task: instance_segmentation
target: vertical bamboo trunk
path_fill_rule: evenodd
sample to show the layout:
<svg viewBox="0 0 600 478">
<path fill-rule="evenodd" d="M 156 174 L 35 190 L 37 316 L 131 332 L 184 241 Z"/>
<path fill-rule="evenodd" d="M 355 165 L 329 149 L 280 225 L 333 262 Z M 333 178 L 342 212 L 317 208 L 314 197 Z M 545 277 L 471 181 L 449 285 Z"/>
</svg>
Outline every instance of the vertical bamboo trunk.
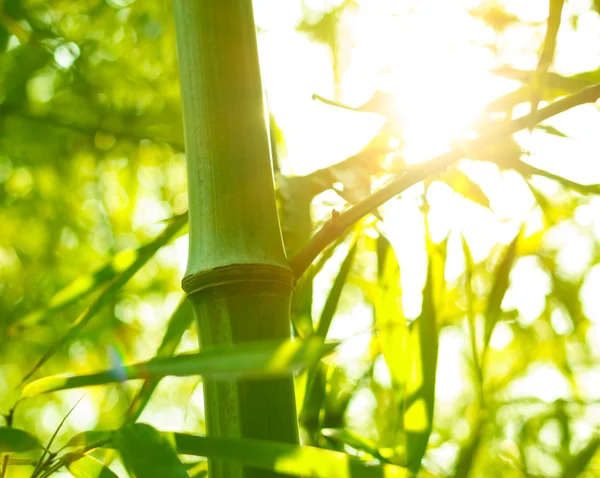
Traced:
<svg viewBox="0 0 600 478">
<path fill-rule="evenodd" d="M 293 278 L 285 257 L 277 214 L 257 50 L 255 27 L 251 0 L 175 0 L 175 14 L 184 121 L 189 191 L 190 239 L 188 266 L 183 284 L 196 315 L 202 347 L 259 340 L 286 339 L 290 338 L 289 307 Z M 293 378 L 252 381 L 204 381 L 207 432 L 211 436 L 258 438 L 297 443 L 298 435 Z M 267 472 L 245 468 L 233 463 L 210 462 L 210 478 L 267 477 L 278 476 Z"/>
</svg>

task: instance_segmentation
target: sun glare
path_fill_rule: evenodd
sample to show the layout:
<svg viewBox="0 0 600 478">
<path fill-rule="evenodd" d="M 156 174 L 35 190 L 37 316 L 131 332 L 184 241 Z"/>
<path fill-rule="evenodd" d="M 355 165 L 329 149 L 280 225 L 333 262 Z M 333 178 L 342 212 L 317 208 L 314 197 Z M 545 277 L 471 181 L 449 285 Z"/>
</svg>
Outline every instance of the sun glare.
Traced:
<svg viewBox="0 0 600 478">
<path fill-rule="evenodd" d="M 313 93 L 354 106 L 363 105 L 378 89 L 393 94 L 401 128 L 403 159 L 409 164 L 425 161 L 449 149 L 453 141 L 474 137 L 472 129 L 482 110 L 489 102 L 516 89 L 520 83 L 493 74 L 490 70 L 503 62 L 524 69 L 535 69 L 545 26 L 548 2 L 511 0 L 501 3 L 507 12 L 534 25 L 527 28 L 517 27 L 508 31 L 499 45 L 497 32 L 469 13 L 485 4 L 475 0 L 456 2 L 434 0 L 405 2 L 364 0 L 357 2 L 360 14 L 347 13 L 343 20 L 347 27 L 341 37 L 343 50 L 350 52 L 339 58 L 343 71 L 343 80 L 339 89 L 333 88 L 334 78 L 330 53 L 324 45 L 311 42 L 304 34 L 279 27 L 265 30 L 261 37 L 261 52 L 270 107 L 285 134 L 287 154 L 283 166 L 286 174 L 303 175 L 341 161 L 361 150 L 381 127 L 383 118 L 375 114 L 350 112 L 311 100 Z M 524 223 L 528 236 L 543 228 L 543 220 L 528 187 L 518 174 L 500 171 L 496 165 L 465 161 L 461 167 L 483 190 L 490 199 L 490 209 L 484 208 L 464 198 L 443 184 L 433 184 L 428 191 L 430 230 L 435 240 L 441 240 L 454 231 L 465 235 L 476 261 L 485 260 L 497 243 L 509 243 Z M 392 242 L 402 268 L 403 308 L 407 318 L 417 318 L 421 307 L 421 290 L 425 281 L 424 224 L 421 210 L 423 185 L 406 190 L 401 200 L 391 202 L 380 209 L 385 221 L 378 226 Z M 515 136 L 526 153 L 523 159 L 558 174 L 565 171 L 578 181 L 598 174 L 589 171 L 589 154 L 600 147 L 596 126 L 587 128 L 588 116 L 596 113 L 592 106 L 580 108 L 550 122 L 577 140 L 579 155 L 566 164 L 563 156 L 574 147 L 574 141 L 536 132 L 523 132 Z M 596 68 L 600 60 L 600 51 L 590 47 L 580 48 L 581 36 L 596 34 L 600 16 L 581 16 L 577 32 L 569 22 L 562 21 L 555 64 L 557 71 L 567 73 Z M 437 394 L 441 397 L 455 396 L 462 389 L 460 372 L 438 374 Z M 532 262 L 519 269 L 522 282 L 532 281 L 541 274 L 539 267 Z M 563 14 L 583 12 L 589 8 L 583 0 L 566 3 Z M 584 250 L 571 248 L 566 262 L 587 264 Z M 269 19 L 268 2 L 264 1 L 258 15 L 265 25 L 281 25 L 280 20 Z M 452 333 L 441 336 L 441 350 L 455 350 L 458 339 Z M 327 217 L 332 206 L 327 201 L 315 207 L 315 217 Z M 326 295 L 330 281 L 316 282 L 315 296 Z M 454 264 L 454 277 L 461 273 L 462 258 L 455 259 L 451 251 L 447 259 Z M 503 348 L 511 337 L 501 337 L 502 326 L 492 346 Z M 286 17 L 293 25 L 293 11 L 300 19 L 301 10 L 291 8 Z M 357 317 L 341 313 L 338 320 L 347 324 Z M 528 107 L 523 105 L 514 114 L 526 114 Z M 524 313 L 529 318 L 531 306 Z"/>
</svg>

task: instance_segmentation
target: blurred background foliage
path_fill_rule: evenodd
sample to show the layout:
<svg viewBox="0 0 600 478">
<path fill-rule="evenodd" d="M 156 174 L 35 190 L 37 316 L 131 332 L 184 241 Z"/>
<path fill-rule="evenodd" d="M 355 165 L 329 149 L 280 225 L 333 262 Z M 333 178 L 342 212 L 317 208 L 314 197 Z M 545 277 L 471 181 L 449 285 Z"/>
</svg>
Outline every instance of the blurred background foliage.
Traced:
<svg viewBox="0 0 600 478">
<path fill-rule="evenodd" d="M 321 256 L 299 283 L 292 304 L 294 333 L 302 338 L 313 334 L 344 340 L 340 350 L 297 379 L 302 442 L 385 462 L 409 465 L 424 453 L 423 469 L 437 476 L 597 476 L 600 416 L 600 249 L 600 202 L 593 194 L 600 179 L 597 107 L 587 104 L 519 135 L 410 190 L 355 226 Z M 38 377 L 66 371 L 82 373 L 154 357 L 183 294 L 180 285 L 188 249 L 183 214 L 187 210 L 186 177 L 172 6 L 167 0 L 2 0 L 0 8 L 0 412 L 6 415 L 19 397 L 19 383 L 42 356 L 68 332 L 72 335 L 36 373 Z M 600 80 L 600 4 L 586 0 L 568 0 L 548 22 L 548 1 L 255 0 L 255 9 L 284 242 L 291 257 L 332 213 L 356 202 L 392 175 L 442 151 L 468 130 L 480 132 L 494 123 Z M 18 407 L 13 423 L 47 441 L 73 404 L 83 396 L 58 436 L 62 444 L 77 431 L 121 426 L 140 384 L 136 382 L 32 398 Z M 162 380 L 139 419 L 163 430 L 205 432 L 200 379 L 167 379 Z M 189 328 L 175 334 L 178 352 L 196 349 L 195 327 L 188 318 Z M 357 112 L 325 104 L 326 99 L 350 104 Z M 559 29 L 554 46 L 546 31 Z M 160 354 L 172 354 L 173 337 Z M 8 476 L 30 476 L 15 467 Z M 85 326 L 71 325 L 80 316 Z"/>
</svg>

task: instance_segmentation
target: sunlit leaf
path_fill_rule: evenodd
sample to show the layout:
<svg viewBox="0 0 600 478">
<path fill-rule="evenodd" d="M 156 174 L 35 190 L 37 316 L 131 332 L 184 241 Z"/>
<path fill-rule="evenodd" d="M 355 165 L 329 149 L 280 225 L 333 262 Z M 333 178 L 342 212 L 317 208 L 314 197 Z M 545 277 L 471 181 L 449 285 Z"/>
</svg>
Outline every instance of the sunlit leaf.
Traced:
<svg viewBox="0 0 600 478">
<path fill-rule="evenodd" d="M 37 438 L 27 432 L 26 431 L 11 427 L 0 427 L 0 453 L 16 453 L 29 451 L 43 448 L 43 447 Z"/>
<path fill-rule="evenodd" d="M 375 443 L 347 429 L 339 429 L 327 428 L 321 430 L 322 435 L 332 442 L 334 442 L 349 446 L 359 451 L 363 451 L 384 462 L 389 461 L 382 456 Z"/>
<path fill-rule="evenodd" d="M 481 368 L 479 354 L 479 349 L 477 343 L 477 331 L 475 319 L 475 304 L 476 298 L 472 288 L 474 265 L 473 259 L 468 245 L 464 236 L 461 236 L 463 252 L 465 261 L 465 276 L 464 280 L 465 294 L 467 298 L 467 316 L 469 328 L 469 334 L 471 349 L 471 353 L 475 369 L 479 382 L 479 387 L 482 386 Z"/>
<path fill-rule="evenodd" d="M 167 358 L 159 358 L 136 364 L 107 370 L 89 375 L 69 376 L 60 375 L 42 378 L 27 385 L 21 393 L 24 398 L 54 391 L 113 383 L 137 379 L 157 380 L 166 376 L 181 376 L 200 375 L 217 379 L 270 377 L 286 375 L 311 363 L 333 350 L 338 345 L 334 343 L 324 343 L 319 337 L 305 342 L 254 342 L 231 346 L 216 347 L 194 354 L 181 355 Z"/>
<path fill-rule="evenodd" d="M 585 470 L 596 454 L 600 446 L 600 438 L 595 437 L 580 451 L 566 464 L 562 478 L 576 478 Z"/>
<path fill-rule="evenodd" d="M 427 447 L 433 424 L 438 346 L 438 338 L 437 317 L 435 305 L 435 288 L 434 266 L 431 259 L 428 262 L 426 283 L 423 291 L 422 310 L 420 315 L 411 325 L 410 329 L 408 349 L 409 353 L 408 359 L 406 385 L 406 395 L 413 397 L 412 403 L 405 405 L 404 418 L 404 428 L 406 432 L 406 445 L 408 466 L 414 473 L 418 472 Z"/>
<path fill-rule="evenodd" d="M 104 463 L 90 455 L 84 455 L 79 458 L 69 456 L 61 457 L 61 462 L 63 462 L 71 474 L 76 478 L 117 478 L 117 475 L 107 467 Z"/>
<path fill-rule="evenodd" d="M 110 442 L 112 439 L 112 431 L 93 430 L 79 433 L 71 438 L 64 447 L 82 447 L 89 448 L 97 446 L 101 446 L 104 442 Z"/>
<path fill-rule="evenodd" d="M 552 135 L 564 138 L 568 138 L 568 136 L 560 131 L 554 127 L 550 125 L 538 124 L 535 128 L 536 130 L 540 130 Z"/>
<path fill-rule="evenodd" d="M 163 477 L 178 477 L 187 478 L 188 474 L 184 466 L 178 458 L 173 438 L 169 435 L 160 433 L 147 424 L 130 424 L 115 432 L 114 437 L 115 444 L 121 455 L 122 460 L 125 466 L 133 476 L 142 478 Z"/>
<path fill-rule="evenodd" d="M 326 337 L 332 320 L 337 309 L 342 292 L 352 266 L 353 261 L 356 253 L 357 245 L 356 240 L 350 248 L 345 258 L 340 267 L 338 274 L 335 279 L 325 303 L 314 336 L 324 338 Z"/>
<path fill-rule="evenodd" d="M 484 337 L 484 350 L 488 346 L 494 329 L 502 313 L 501 305 L 509 285 L 509 275 L 516 258 L 516 249 L 521 233 L 521 231 L 509 245 L 504 255 L 498 264 L 494 272 L 494 281 L 489 295 L 485 314 Z"/>
<path fill-rule="evenodd" d="M 378 236 L 377 243 L 378 280 L 374 301 L 375 321 L 377 329 L 377 335 L 382 352 L 394 384 L 404 384 L 406 368 L 405 359 L 407 333 L 408 331 L 406 321 L 401 307 L 402 291 L 400 284 L 400 271 L 397 257 L 388 240 L 382 236 Z"/>
<path fill-rule="evenodd" d="M 473 181 L 468 175 L 456 168 L 452 168 L 452 169 L 441 175 L 439 179 L 446 183 L 456 192 L 468 199 L 486 208 L 489 208 L 489 199 L 478 184 Z"/>
<path fill-rule="evenodd" d="M 519 18 L 515 15 L 506 11 L 499 1 L 494 0 L 492 1 L 485 2 L 468 11 L 470 15 L 480 20 L 491 27 L 497 32 L 500 33 L 507 29 L 510 26 L 518 22 Z"/>
<path fill-rule="evenodd" d="M 121 273 L 115 277 L 109 285 L 101 294 L 73 323 L 66 334 L 51 346 L 44 355 L 40 358 L 29 372 L 22 378 L 22 383 L 26 382 L 48 359 L 50 359 L 59 348 L 70 341 L 77 336 L 82 328 L 101 310 L 112 301 L 115 296 L 120 292 L 122 288 L 152 257 L 158 250 L 172 239 L 182 228 L 187 222 L 187 213 L 176 217 L 159 236 L 153 241 L 142 248 L 131 265 Z"/>
<path fill-rule="evenodd" d="M 536 70 L 530 85 L 531 89 L 531 111 L 536 112 L 541 94 L 540 92 L 545 88 L 544 79 L 547 72 L 553 61 L 556 47 L 557 36 L 561 21 L 562 10 L 564 4 L 564 0 L 549 0 L 549 13 L 547 21 L 546 31 L 541 53 L 538 62 Z"/>
<path fill-rule="evenodd" d="M 409 478 L 408 470 L 398 466 L 386 464 L 382 465 L 370 464 L 341 452 L 312 447 L 295 445 L 271 441 L 206 437 L 180 433 L 162 433 L 170 442 L 174 441 L 178 453 L 195 456 L 203 456 L 216 460 L 237 462 L 252 467 L 292 476 L 320 478 Z M 113 446 L 109 443 L 105 446 Z"/>
<path fill-rule="evenodd" d="M 468 478 L 471 474 L 476 455 L 483 438 L 483 427 L 484 421 L 481 417 L 477 417 L 470 434 L 468 438 L 461 448 L 458 454 L 458 457 L 453 478 Z"/>
</svg>

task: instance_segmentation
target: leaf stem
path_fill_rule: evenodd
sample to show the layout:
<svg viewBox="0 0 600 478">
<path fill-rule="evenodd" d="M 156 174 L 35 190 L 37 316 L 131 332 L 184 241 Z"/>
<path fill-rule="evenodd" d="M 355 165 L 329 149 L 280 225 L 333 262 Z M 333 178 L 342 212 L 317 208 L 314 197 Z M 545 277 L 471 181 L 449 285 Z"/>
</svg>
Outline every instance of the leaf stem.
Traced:
<svg viewBox="0 0 600 478">
<path fill-rule="evenodd" d="M 600 96 L 600 84 L 595 84 L 555 102 L 532 114 L 526 115 L 491 129 L 476 139 L 464 142 L 449 151 L 426 162 L 418 165 L 395 177 L 391 182 L 348 209 L 340 213 L 333 215 L 309 241 L 303 249 L 291 259 L 290 264 L 296 278 L 301 276 L 324 248 L 342 234 L 350 226 L 375 209 L 402 192 L 433 174 L 441 172 L 454 163 L 465 157 L 523 129 L 530 128 L 533 118 L 538 123 L 579 105 L 596 102 Z"/>
</svg>

